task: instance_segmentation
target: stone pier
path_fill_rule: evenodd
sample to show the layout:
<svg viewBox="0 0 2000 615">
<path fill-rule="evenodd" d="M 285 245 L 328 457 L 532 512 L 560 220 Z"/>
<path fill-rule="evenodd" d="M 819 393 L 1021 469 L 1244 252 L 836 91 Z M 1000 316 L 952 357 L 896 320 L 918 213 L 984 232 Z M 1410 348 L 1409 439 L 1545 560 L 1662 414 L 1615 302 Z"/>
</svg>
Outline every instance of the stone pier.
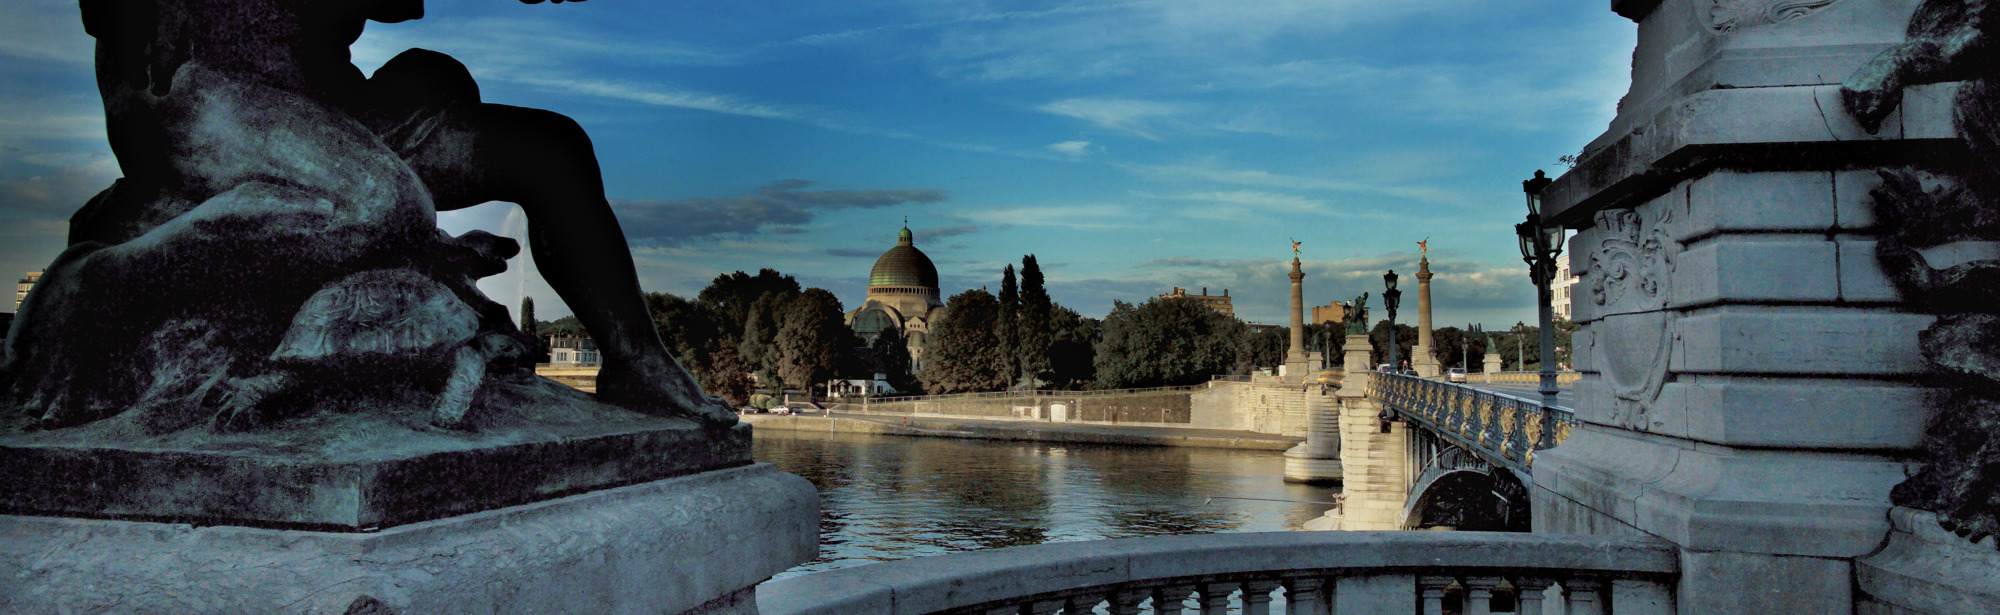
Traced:
<svg viewBox="0 0 2000 615">
<path fill-rule="evenodd" d="M 1680 546 L 1682 574 L 1676 594 L 1680 613 L 1905 613 L 1870 609 L 1857 588 L 1855 560 L 1882 547 L 1890 533 L 1889 490 L 1909 475 L 1904 462 L 1919 445 L 1927 416 L 1917 336 L 1933 319 L 1905 308 L 1875 259 L 1876 227 L 1869 192 L 1880 183 L 1876 170 L 1949 155 L 1955 138 L 1950 85 L 1912 87 L 1878 132 L 1866 131 L 1844 108 L 1840 82 L 1879 52 L 1904 40 L 1915 0 L 1774 1 L 1612 0 L 1612 10 L 1639 23 L 1631 87 L 1609 129 L 1581 152 L 1581 162 L 1543 192 L 1548 219 L 1577 231 L 1568 248 L 1583 275 L 1575 302 L 1578 425 L 1564 444 L 1536 457 L 1531 492 L 1536 533 L 1648 534 Z"/>
<path fill-rule="evenodd" d="M 1402 517 L 1410 485 L 1407 422 L 1389 422 L 1387 431 L 1379 417 L 1383 407 L 1367 396 L 1369 343 L 1367 335 L 1349 335 L 1345 343 L 1345 366 L 1348 376 L 1334 395 L 1337 404 L 1340 445 L 1340 462 L 1344 474 L 1342 488 L 1343 506 L 1307 523 L 1304 528 L 1311 530 L 1404 530 Z"/>
<path fill-rule="evenodd" d="M 1429 269 L 1427 255 L 1420 259 L 1419 269 L 1415 276 L 1418 281 L 1418 339 L 1411 352 L 1412 366 L 1420 377 L 1435 377 L 1442 371 L 1434 353 L 1431 287 L 1432 273 Z"/>
<path fill-rule="evenodd" d="M 1502 361 L 1501 357 L 1496 350 L 1497 345 L 1490 343 L 1492 338 L 1489 338 L 1488 352 L 1484 355 L 1483 362 L 1483 374 L 1489 383 L 1494 375 L 1502 370 Z"/>
</svg>

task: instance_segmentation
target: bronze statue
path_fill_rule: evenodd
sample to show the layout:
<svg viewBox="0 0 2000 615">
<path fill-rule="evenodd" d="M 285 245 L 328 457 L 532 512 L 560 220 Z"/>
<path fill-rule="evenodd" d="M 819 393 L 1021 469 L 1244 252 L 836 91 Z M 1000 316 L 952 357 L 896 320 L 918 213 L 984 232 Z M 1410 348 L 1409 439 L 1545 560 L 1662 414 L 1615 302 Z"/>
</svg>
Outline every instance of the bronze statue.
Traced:
<svg viewBox="0 0 2000 615">
<path fill-rule="evenodd" d="M 471 281 L 502 270 L 519 246 L 481 232 L 450 238 L 435 228 L 435 213 L 497 200 L 519 203 L 529 220 L 530 249 L 544 275 L 588 329 L 605 357 L 597 383 L 599 400 L 644 413 L 693 418 L 710 425 L 732 425 L 736 414 L 717 398 L 706 396 L 660 342 L 644 305 L 627 244 L 607 201 L 590 139 L 573 121 L 554 112 L 484 103 L 468 70 L 447 55 L 419 49 L 406 51 L 366 78 L 348 60 L 348 48 L 368 21 L 397 22 L 422 17 L 422 0 L 82 0 L 86 32 L 97 39 L 97 74 L 111 146 L 126 175 L 73 215 L 69 247 L 51 264 L 10 330 L 0 373 L 15 406 L 50 427 L 81 424 L 140 408 L 155 429 L 172 429 L 208 415 L 221 427 L 255 426 L 286 413 L 279 394 L 305 373 L 345 374 L 390 356 L 435 355 L 444 396 L 466 396 L 483 378 L 521 377 L 532 342 L 514 328 L 504 309 L 478 293 Z M 355 301 L 391 281 L 426 298 L 357 317 Z M 297 348 L 306 323 L 401 338 L 370 341 L 321 334 L 319 347 Z M 465 406 L 455 398 L 439 410 L 440 425 L 463 425 Z M 364 388 L 368 383 L 321 379 L 323 387 Z"/>
<path fill-rule="evenodd" d="M 1847 78 L 1841 89 L 1846 109 L 1872 133 L 1895 108 L 1906 86 L 1962 79 L 1954 110 L 1957 126 L 1970 155 L 1926 162 L 1922 168 L 1882 169 L 1883 185 L 1871 191 L 1879 228 L 1876 259 L 1910 307 L 1938 315 L 1935 323 L 1919 334 L 1919 348 L 1935 376 L 1932 383 L 1942 392 L 1926 430 L 1922 469 L 1890 492 L 1893 504 L 1935 512 L 1943 526 L 1973 540 L 2000 533 L 2000 498 L 1993 486 L 2000 483 L 2000 302 L 2000 260 L 1981 260 L 1935 269 L 1918 250 L 1962 240 L 2000 241 L 2000 124 L 2000 53 L 1989 30 L 2000 14 L 1991 0 L 1929 0 L 1919 7 L 1909 24 L 1906 42 L 1886 50 Z"/>
<path fill-rule="evenodd" d="M 1370 294 L 1365 292 L 1353 300 L 1352 307 L 1348 314 L 1346 331 L 1348 335 L 1367 335 L 1366 311 L 1365 304 Z"/>
</svg>

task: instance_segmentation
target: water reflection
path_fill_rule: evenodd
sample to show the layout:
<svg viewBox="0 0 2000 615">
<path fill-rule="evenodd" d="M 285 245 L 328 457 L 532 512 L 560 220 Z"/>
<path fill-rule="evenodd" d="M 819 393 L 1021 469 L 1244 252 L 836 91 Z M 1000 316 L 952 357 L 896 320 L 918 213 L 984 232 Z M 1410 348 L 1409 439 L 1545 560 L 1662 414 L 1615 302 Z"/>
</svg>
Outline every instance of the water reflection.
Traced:
<svg viewBox="0 0 2000 615">
<path fill-rule="evenodd" d="M 1204 503 L 1211 496 L 1289 500 L 1330 500 L 1330 490 L 1282 483 L 1283 457 L 1272 451 L 1081 445 L 769 431 L 756 435 L 755 458 L 813 481 L 822 495 L 821 558 L 785 572 L 782 577 L 875 562 L 971 550 L 1051 542 L 1178 534 L 1289 530 L 1326 511 L 1327 505 L 1220 499 Z"/>
</svg>

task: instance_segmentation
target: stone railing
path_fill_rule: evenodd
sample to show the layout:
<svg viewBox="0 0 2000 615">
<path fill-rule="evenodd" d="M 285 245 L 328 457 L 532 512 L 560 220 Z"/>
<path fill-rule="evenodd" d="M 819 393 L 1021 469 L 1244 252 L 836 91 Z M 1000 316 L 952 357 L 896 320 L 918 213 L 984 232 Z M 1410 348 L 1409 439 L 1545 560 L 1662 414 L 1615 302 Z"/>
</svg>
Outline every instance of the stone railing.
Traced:
<svg viewBox="0 0 2000 615">
<path fill-rule="evenodd" d="M 1492 463 L 1525 473 L 1532 463 L 1536 451 L 1554 447 L 1564 442 L 1576 421 L 1572 412 L 1562 408 L 1546 408 L 1536 401 L 1442 381 L 1388 373 L 1371 373 L 1368 395 L 1405 418 L 1464 448 L 1480 453 Z"/>
<path fill-rule="evenodd" d="M 1484 383 L 1503 384 L 1520 384 L 1539 385 L 1539 371 L 1501 371 L 1478 374 L 1468 374 L 1469 379 L 1479 380 Z M 1581 379 L 1581 372 L 1564 370 L 1556 372 L 1557 384 L 1566 385 L 1574 383 Z"/>
<path fill-rule="evenodd" d="M 1094 612 L 1101 605 L 1112 615 L 1242 612 L 1247 615 L 1269 615 L 1278 604 L 1291 615 L 1418 614 L 1503 612 L 1542 613 L 1546 602 L 1557 602 L 1557 611 L 1578 615 L 1667 615 L 1673 613 L 1678 557 L 1674 547 L 1648 538 L 1479 532 L 1280 532 L 1175 536 L 1046 544 L 916 558 L 854 567 L 768 582 L 758 588 L 757 601 L 761 615 L 806 615 L 971 613 L 1021 615 Z"/>
</svg>

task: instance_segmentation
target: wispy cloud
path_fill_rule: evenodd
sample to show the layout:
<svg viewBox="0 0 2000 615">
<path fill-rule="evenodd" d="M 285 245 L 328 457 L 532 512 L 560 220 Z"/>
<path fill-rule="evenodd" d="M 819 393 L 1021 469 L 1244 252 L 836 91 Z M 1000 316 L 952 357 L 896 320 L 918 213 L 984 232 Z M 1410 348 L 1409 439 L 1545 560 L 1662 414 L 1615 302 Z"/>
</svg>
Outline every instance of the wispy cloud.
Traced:
<svg viewBox="0 0 2000 615">
<path fill-rule="evenodd" d="M 1084 205 L 984 208 L 977 208 L 955 213 L 960 217 L 997 225 L 1058 227 L 1076 229 L 1095 229 L 1116 228 L 1132 226 L 1133 212 L 1124 206 L 1108 204 L 1090 204 Z"/>
<path fill-rule="evenodd" d="M 715 238 L 732 241 L 725 236 L 745 236 L 764 229 L 808 224 L 821 212 L 851 209 L 871 209 L 911 203 L 934 203 L 944 201 L 948 195 L 942 190 L 930 189 L 806 190 L 813 182 L 789 178 L 761 188 L 751 195 L 735 197 L 701 197 L 678 200 L 621 200 L 612 202 L 626 234 L 636 242 L 675 245 L 698 239 Z"/>
<path fill-rule="evenodd" d="M 1146 100 L 1069 98 L 1048 103 L 1035 108 L 1042 112 L 1080 119 L 1102 128 L 1151 140 L 1160 140 L 1160 124 L 1184 112 L 1184 105 Z"/>
<path fill-rule="evenodd" d="M 1208 163 L 1144 164 L 1125 162 L 1113 162 L 1117 168 L 1149 178 L 1177 181 L 1191 180 L 1248 186 L 1305 190 L 1318 190 L 1379 195 L 1443 204 L 1457 204 L 1463 202 L 1456 193 L 1440 188 L 1373 183 L 1332 177 L 1316 177 L 1287 174 Z"/>
</svg>

